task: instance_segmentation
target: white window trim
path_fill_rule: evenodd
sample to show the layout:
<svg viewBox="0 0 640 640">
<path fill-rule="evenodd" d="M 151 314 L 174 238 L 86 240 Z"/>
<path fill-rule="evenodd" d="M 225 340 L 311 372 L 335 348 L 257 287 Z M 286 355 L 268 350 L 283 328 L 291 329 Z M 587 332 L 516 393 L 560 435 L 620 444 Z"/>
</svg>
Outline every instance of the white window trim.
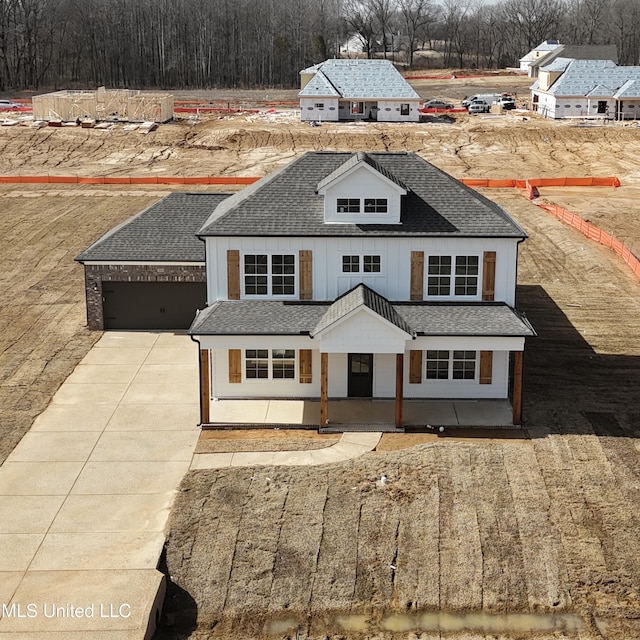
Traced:
<svg viewBox="0 0 640 640">
<path fill-rule="evenodd" d="M 384 275 L 383 270 L 383 256 L 379 253 L 344 252 L 340 254 L 339 263 L 339 275 L 342 276 L 371 276 L 375 277 Z M 380 271 L 372 271 L 364 272 L 364 256 L 373 257 L 380 257 Z M 347 272 L 343 271 L 343 258 L 348 256 L 350 257 L 354 256 L 359 258 L 359 263 L 358 261 L 359 271 L 351 271 Z"/>
<path fill-rule="evenodd" d="M 277 299 L 275 300 L 286 299 L 284 300 L 297 299 L 299 296 L 299 268 L 298 264 L 299 260 L 299 251 L 273 251 L 269 252 L 263 251 L 248 251 L 241 254 L 240 266 L 241 272 L 241 299 L 260 300 Z M 275 295 L 271 293 L 273 284 L 272 259 L 272 255 L 293 255 L 294 259 L 294 293 L 287 295 Z M 266 255 L 268 271 L 267 274 L 267 282 L 268 292 L 266 295 L 258 294 L 246 294 L 245 287 L 245 275 L 251 276 L 256 274 L 245 274 L 245 256 L 256 256 L 258 255 Z"/>
<path fill-rule="evenodd" d="M 424 381 L 429 384 L 447 383 L 462 384 L 460 383 L 475 384 L 479 382 L 479 354 L 478 350 L 468 349 L 429 349 L 424 351 L 424 365 L 422 373 Z M 432 350 L 437 351 L 447 351 L 449 355 L 448 360 L 448 378 L 427 378 L 427 352 Z M 469 378 L 453 378 L 453 369 L 454 357 L 453 355 L 455 351 L 474 351 L 474 375 L 473 379 Z"/>
<path fill-rule="evenodd" d="M 299 375 L 298 349 L 290 349 L 294 351 L 294 358 L 287 358 L 283 360 L 293 360 L 294 364 L 294 376 L 291 378 L 273 378 L 273 363 L 279 359 L 273 359 L 273 348 L 252 348 L 252 349 L 242 349 L 242 381 L 249 384 L 264 383 L 294 383 L 298 381 Z M 268 362 L 268 378 L 248 378 L 246 374 L 246 366 L 247 360 L 262 360 L 265 358 L 247 358 L 247 351 L 259 351 L 262 350 L 267 350 L 268 354 L 266 359 Z"/>
<path fill-rule="evenodd" d="M 434 253 L 425 255 L 425 280 L 424 284 L 425 300 L 467 300 L 471 301 L 481 299 L 482 291 L 483 261 L 481 255 L 474 253 L 446 254 L 439 253 Z M 459 295 L 455 294 L 455 277 L 456 257 L 477 257 L 478 261 L 478 268 L 476 294 L 470 295 Z M 451 274 L 449 275 L 450 291 L 449 295 L 435 295 L 429 294 L 429 257 L 444 257 L 451 257 Z M 441 278 L 447 276 L 437 275 Z"/>
</svg>

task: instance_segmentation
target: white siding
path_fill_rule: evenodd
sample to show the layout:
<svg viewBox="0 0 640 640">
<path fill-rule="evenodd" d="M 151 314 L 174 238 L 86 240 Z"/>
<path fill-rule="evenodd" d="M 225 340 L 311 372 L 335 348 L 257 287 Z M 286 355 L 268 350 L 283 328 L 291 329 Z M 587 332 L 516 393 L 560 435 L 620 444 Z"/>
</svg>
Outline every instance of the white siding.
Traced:
<svg viewBox="0 0 640 640">
<path fill-rule="evenodd" d="M 300 98 L 301 121 L 316 121 L 320 122 L 337 121 L 339 120 L 338 98 L 314 97 Z M 322 110 L 317 106 L 321 104 L 323 105 Z"/>
<path fill-rule="evenodd" d="M 607 117 L 614 118 L 616 110 L 616 100 L 613 98 L 599 97 L 588 98 L 584 96 L 556 96 L 543 93 L 536 93 L 539 97 L 537 111 L 541 115 L 545 117 L 555 119 L 589 117 Z M 608 112 L 602 113 L 598 113 L 598 101 L 606 101 Z"/>
<path fill-rule="evenodd" d="M 378 106 L 377 117 L 378 121 L 395 122 L 418 122 L 420 117 L 418 100 L 378 100 Z M 409 114 L 403 116 L 401 113 L 401 104 L 409 104 Z"/>
<path fill-rule="evenodd" d="M 358 283 L 363 282 L 390 300 L 399 301 L 410 299 L 410 283 L 411 251 L 424 251 L 426 266 L 428 255 L 478 255 L 480 267 L 478 294 L 472 300 L 481 300 L 482 266 L 483 251 L 496 251 L 496 268 L 495 299 L 513 306 L 515 299 L 517 239 L 457 238 L 332 238 L 207 238 L 207 282 L 209 302 L 227 299 L 227 249 L 239 249 L 241 253 L 295 253 L 303 249 L 312 251 L 313 271 L 313 295 L 315 300 L 331 301 Z M 342 255 L 381 255 L 381 270 L 379 274 L 342 274 Z M 427 271 L 425 266 L 425 293 Z M 452 296 L 451 300 L 461 300 Z"/>
</svg>

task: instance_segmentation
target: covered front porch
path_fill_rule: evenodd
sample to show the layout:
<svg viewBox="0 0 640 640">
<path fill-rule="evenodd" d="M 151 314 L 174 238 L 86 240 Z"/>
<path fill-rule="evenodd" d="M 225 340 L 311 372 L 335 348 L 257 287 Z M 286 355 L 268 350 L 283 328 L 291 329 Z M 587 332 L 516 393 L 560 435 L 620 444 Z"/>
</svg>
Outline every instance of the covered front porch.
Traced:
<svg viewBox="0 0 640 640">
<path fill-rule="evenodd" d="M 417 430 L 443 427 L 513 427 L 513 409 L 511 403 L 507 400 L 403 400 L 403 425 L 396 428 L 396 399 L 331 399 L 327 405 L 328 421 L 320 431 L 334 431 L 365 430 L 402 432 L 406 430 Z M 321 405 L 320 400 L 226 399 L 212 402 L 210 408 L 210 419 L 205 427 L 220 428 L 228 427 L 235 428 L 277 427 L 284 428 L 317 428 L 320 423 Z"/>
</svg>

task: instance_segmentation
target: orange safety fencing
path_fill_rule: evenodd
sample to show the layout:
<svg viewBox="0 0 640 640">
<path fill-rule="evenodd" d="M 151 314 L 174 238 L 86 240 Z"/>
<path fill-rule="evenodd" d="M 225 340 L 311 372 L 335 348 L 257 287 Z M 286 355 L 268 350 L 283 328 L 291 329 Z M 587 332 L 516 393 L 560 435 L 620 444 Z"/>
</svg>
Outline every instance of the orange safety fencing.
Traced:
<svg viewBox="0 0 640 640">
<path fill-rule="evenodd" d="M 261 177 L 219 176 L 197 177 L 173 177 L 163 176 L 141 177 L 105 177 L 59 176 L 0 176 L 0 183 L 51 184 L 77 184 L 112 185 L 116 184 L 125 185 L 155 185 L 166 184 L 187 185 L 191 184 L 208 185 L 248 185 L 257 181 Z"/>
<path fill-rule="evenodd" d="M 550 213 L 560 221 L 576 229 L 588 238 L 597 242 L 613 250 L 629 267 L 640 278 L 640 261 L 631 251 L 631 250 L 613 236 L 588 222 L 576 214 L 557 205 L 549 204 L 539 204 L 538 206 Z"/>
<path fill-rule="evenodd" d="M 473 187 L 496 188 L 505 188 L 514 187 L 524 189 L 530 187 L 557 187 L 580 186 L 607 186 L 620 187 L 620 181 L 616 176 L 610 177 L 577 177 L 545 178 L 515 179 L 475 179 L 463 178 L 460 180 L 463 184 Z"/>
</svg>

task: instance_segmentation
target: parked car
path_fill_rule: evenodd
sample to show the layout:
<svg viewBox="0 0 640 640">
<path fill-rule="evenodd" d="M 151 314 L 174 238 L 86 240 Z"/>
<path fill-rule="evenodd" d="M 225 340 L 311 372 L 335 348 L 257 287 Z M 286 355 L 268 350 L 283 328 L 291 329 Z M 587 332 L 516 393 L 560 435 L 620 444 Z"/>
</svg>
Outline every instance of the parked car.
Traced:
<svg viewBox="0 0 640 640">
<path fill-rule="evenodd" d="M 424 109 L 430 109 L 443 110 L 454 109 L 454 104 L 450 103 L 440 100 L 429 100 L 424 103 L 423 106 Z"/>
<path fill-rule="evenodd" d="M 483 101 L 490 105 L 491 104 L 501 98 L 501 94 L 476 94 L 462 100 L 462 107 L 468 107 L 472 102 L 477 101 Z"/>
<path fill-rule="evenodd" d="M 504 96 L 497 101 L 497 102 L 504 110 L 508 110 L 515 109 L 516 105 L 515 101 L 512 97 Z"/>
<path fill-rule="evenodd" d="M 0 100 L 0 110 L 12 110 L 17 109 L 21 107 L 21 105 L 10 100 Z"/>
<path fill-rule="evenodd" d="M 488 102 L 481 100 L 475 100 L 470 103 L 468 107 L 468 113 L 490 113 L 490 105 Z"/>
</svg>

